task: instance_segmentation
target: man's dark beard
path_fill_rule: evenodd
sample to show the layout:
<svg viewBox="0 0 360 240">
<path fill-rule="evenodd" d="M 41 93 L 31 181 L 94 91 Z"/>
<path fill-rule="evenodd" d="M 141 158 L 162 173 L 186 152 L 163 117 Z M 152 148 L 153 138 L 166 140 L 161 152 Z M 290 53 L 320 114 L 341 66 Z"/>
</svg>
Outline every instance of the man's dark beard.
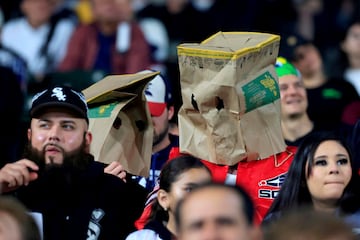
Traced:
<svg viewBox="0 0 360 240">
<path fill-rule="evenodd" d="M 46 164 L 45 157 L 45 150 L 40 151 L 32 147 L 31 141 L 26 146 L 23 155 L 23 157 L 28 159 L 36 163 L 39 167 L 38 173 L 40 177 L 46 175 L 50 175 L 55 172 L 59 174 L 61 171 L 65 175 L 72 175 L 78 173 L 83 170 L 86 169 L 89 164 L 93 159 L 90 154 L 86 152 L 86 147 L 84 140 L 79 148 L 67 153 L 63 151 L 63 149 L 58 146 L 57 147 L 61 149 L 63 154 L 63 164 L 54 163 L 50 163 Z"/>
<path fill-rule="evenodd" d="M 21 199 L 35 198 L 37 203 L 42 202 L 46 205 L 48 204 L 47 200 L 51 198 L 51 201 L 59 201 L 66 205 L 71 205 L 73 200 L 70 196 L 74 196 L 79 193 L 79 188 L 87 178 L 85 176 L 89 173 L 85 170 L 89 169 L 90 165 L 94 160 L 93 156 L 86 152 L 85 140 L 83 143 L 78 149 L 65 154 L 62 149 L 57 146 L 63 153 L 63 164 L 53 163 L 45 164 L 45 150 L 39 151 L 33 148 L 31 142 L 29 142 L 24 151 L 23 156 L 34 162 L 39 166 L 38 177 L 35 181 L 33 181 L 27 186 L 19 189 L 17 196 Z M 35 197 L 34 194 L 37 195 L 42 195 L 42 197 Z M 44 198 L 44 193 L 46 193 L 46 198 Z"/>
<path fill-rule="evenodd" d="M 159 135 L 155 135 L 155 134 L 154 132 L 153 142 L 152 146 L 155 146 L 161 142 L 169 133 L 168 134 L 169 130 L 169 127 L 168 127 L 164 129 L 164 131 L 159 133 Z"/>
</svg>

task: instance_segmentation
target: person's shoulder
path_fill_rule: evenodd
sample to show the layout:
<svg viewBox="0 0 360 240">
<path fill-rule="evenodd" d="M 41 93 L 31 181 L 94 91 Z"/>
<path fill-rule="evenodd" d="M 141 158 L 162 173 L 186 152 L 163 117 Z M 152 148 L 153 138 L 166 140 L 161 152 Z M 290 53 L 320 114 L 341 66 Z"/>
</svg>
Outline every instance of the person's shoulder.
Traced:
<svg viewBox="0 0 360 240">
<path fill-rule="evenodd" d="M 92 32 L 96 33 L 98 30 L 98 29 L 95 23 L 80 23 L 78 24 L 77 24 L 75 28 L 75 32 L 79 34 L 87 34 Z"/>
<path fill-rule="evenodd" d="M 5 22 L 3 26 L 2 25 L 1 34 L 2 36 L 6 36 L 7 34 L 12 33 L 18 31 L 20 27 L 22 27 L 26 25 L 26 19 L 22 17 L 20 19 L 20 17 L 18 18 L 10 19 L 9 21 Z"/>
<path fill-rule="evenodd" d="M 326 87 L 332 87 L 338 89 L 342 89 L 347 90 L 349 89 L 353 91 L 356 91 L 355 88 L 352 83 L 351 83 L 343 78 L 331 78 L 323 85 Z"/>
<path fill-rule="evenodd" d="M 60 29 L 68 29 L 72 30 L 76 28 L 79 24 L 75 23 L 76 22 L 69 20 L 71 19 L 60 19 L 57 24 L 57 28 Z"/>
<path fill-rule="evenodd" d="M 127 236 L 126 240 L 134 240 L 141 239 L 152 240 L 156 240 L 160 239 L 158 234 L 154 231 L 150 229 L 140 229 L 142 230 L 138 230 L 134 232 L 133 232 Z"/>
<path fill-rule="evenodd" d="M 27 18 L 21 17 L 16 17 L 18 18 L 14 18 L 10 19 L 4 23 L 3 28 L 9 28 L 14 26 L 21 25 L 25 24 L 27 22 L 26 19 Z"/>
</svg>

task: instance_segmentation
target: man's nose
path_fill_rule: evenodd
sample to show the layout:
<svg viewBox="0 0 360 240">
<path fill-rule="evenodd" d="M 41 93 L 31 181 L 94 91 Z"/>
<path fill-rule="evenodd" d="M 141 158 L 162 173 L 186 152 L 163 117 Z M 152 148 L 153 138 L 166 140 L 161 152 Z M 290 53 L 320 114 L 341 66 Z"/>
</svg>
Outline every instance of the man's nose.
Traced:
<svg viewBox="0 0 360 240">
<path fill-rule="evenodd" d="M 60 126 L 54 125 L 53 125 L 49 131 L 49 140 L 58 141 L 59 139 Z"/>
</svg>

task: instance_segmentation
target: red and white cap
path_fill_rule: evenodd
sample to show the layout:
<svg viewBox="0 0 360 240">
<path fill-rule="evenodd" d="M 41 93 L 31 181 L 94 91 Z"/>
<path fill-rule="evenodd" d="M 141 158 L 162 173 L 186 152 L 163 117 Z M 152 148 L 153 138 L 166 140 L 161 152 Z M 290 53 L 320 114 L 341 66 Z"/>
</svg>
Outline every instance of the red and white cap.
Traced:
<svg viewBox="0 0 360 240">
<path fill-rule="evenodd" d="M 148 84 L 146 89 L 145 90 L 145 94 L 151 115 L 156 117 L 161 115 L 164 111 L 167 106 L 168 103 L 171 103 L 172 97 L 172 96 L 169 83 L 165 80 L 165 78 L 160 75 L 157 75 L 156 77 L 151 80 Z M 150 70 L 146 70 L 141 72 L 142 73 L 153 72 Z"/>
</svg>

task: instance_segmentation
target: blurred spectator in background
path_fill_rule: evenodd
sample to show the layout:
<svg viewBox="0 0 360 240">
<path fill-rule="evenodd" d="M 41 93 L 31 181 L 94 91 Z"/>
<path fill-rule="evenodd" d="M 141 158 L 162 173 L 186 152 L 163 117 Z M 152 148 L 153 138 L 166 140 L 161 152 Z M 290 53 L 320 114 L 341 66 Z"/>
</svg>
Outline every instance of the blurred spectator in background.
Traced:
<svg viewBox="0 0 360 240">
<path fill-rule="evenodd" d="M 2 8 L 1 7 L 0 5 L 0 31 L 3 25 L 5 20 L 4 19 L 4 13 Z"/>
<path fill-rule="evenodd" d="M 54 11 L 52 17 L 52 21 L 57 21 L 62 19 L 66 19 L 70 20 L 74 22 L 74 24 L 78 24 L 79 22 L 79 18 L 76 11 L 75 12 L 75 7 L 78 1 L 79 0 L 50 0 L 53 2 L 54 6 Z"/>
<path fill-rule="evenodd" d="M 3 0 L 1 1 L 0 2 L 0 6 L 3 12 L 5 22 L 13 18 L 15 18 L 21 16 L 21 13 L 19 5 L 22 0 Z"/>
<path fill-rule="evenodd" d="M 50 0 L 22 0 L 20 5 L 21 11 L 24 15 L 23 17 L 12 19 L 6 22 L 3 27 L 1 37 L 1 42 L 3 46 L 10 49 L 22 57 L 26 61 L 30 77 L 36 82 L 41 82 L 47 73 L 54 71 L 62 60 L 66 51 L 68 42 L 75 26 L 71 21 L 65 20 L 60 21 L 55 25 L 51 25 L 51 18 L 54 12 L 54 3 Z"/>
<path fill-rule="evenodd" d="M 302 76 L 303 82 L 307 92 L 309 106 L 307 111 L 310 118 L 312 120 L 319 130 L 323 130 L 338 131 L 340 126 L 342 114 L 345 107 L 350 103 L 360 98 L 353 85 L 343 79 L 336 79 L 328 77 L 326 73 L 325 73 L 323 60 L 318 48 L 311 42 L 298 36 L 293 38 L 294 42 L 285 42 L 285 44 L 280 47 L 280 54 L 284 54 L 294 65 L 300 72 Z"/>
<path fill-rule="evenodd" d="M 13 50 L 6 47 L 2 44 L 0 42 L 0 66 L 3 66 L 8 68 L 11 69 L 16 76 L 16 80 L 19 84 L 24 94 L 26 94 L 27 90 L 28 74 L 28 70 L 26 61 L 18 54 L 14 51 Z"/>
<path fill-rule="evenodd" d="M 66 51 L 68 42 L 75 27 L 75 23 L 68 19 L 62 19 L 58 21 L 53 21 L 53 17 L 55 6 L 53 0 L 21 0 L 19 7 L 22 15 L 19 17 L 9 19 L 2 28 L 1 37 L 0 61 L 3 65 L 11 68 L 18 78 L 23 94 L 19 93 L 23 98 L 23 106 L 19 107 L 23 112 L 21 119 L 21 131 L 26 132 L 28 125 L 28 116 L 27 111 L 29 107 L 32 94 L 47 84 L 46 76 L 54 71 L 62 60 Z M 19 150 L 23 148 L 25 139 L 21 138 Z M 13 124 L 18 123 L 15 120 Z M 20 136 L 27 136 L 22 134 L 22 132 Z"/>
<path fill-rule="evenodd" d="M 125 74 L 134 73 L 149 67 L 151 63 L 150 58 L 150 48 L 137 22 L 129 20 L 129 12 L 124 7 L 131 0 L 91 0 L 92 12 L 94 18 L 94 22 L 88 25 L 82 24 L 78 26 L 71 38 L 67 52 L 63 62 L 59 66 L 58 70 L 62 72 L 75 70 L 92 71 L 98 70 L 102 71 L 106 74 Z"/>
<path fill-rule="evenodd" d="M 349 139 L 350 145 L 352 148 L 354 152 L 354 164 L 360 175 L 360 147 L 359 149 L 360 143 L 360 119 L 358 119 L 355 124 L 353 128 L 352 127 L 352 132 Z"/>
<path fill-rule="evenodd" d="M 163 76 L 167 76 L 167 71 L 165 63 L 169 55 L 169 38 L 167 30 L 163 22 L 162 22 L 157 18 L 148 16 L 146 17 L 141 17 L 137 16 L 137 11 L 139 11 L 139 6 L 135 6 L 137 3 L 131 0 L 132 1 L 124 1 L 122 9 L 128 12 L 128 20 L 132 20 L 137 21 L 139 25 L 145 36 L 145 38 L 148 43 L 150 47 L 151 60 L 152 64 L 149 69 L 160 71 Z M 143 4 L 145 4 L 149 1 L 143 1 Z"/>
<path fill-rule="evenodd" d="M 177 58 L 177 45 L 186 42 L 189 38 L 191 25 L 196 24 L 191 20 L 194 12 L 188 0 L 164 0 L 162 4 L 151 3 L 136 11 L 136 18 L 138 19 L 155 18 L 162 22 L 166 29 L 168 35 L 169 41 L 168 55 L 165 61 L 166 71 L 166 75 L 171 82 L 174 90 L 173 96 L 174 100 L 174 105 L 177 113 L 182 103 L 178 65 Z"/>
<path fill-rule="evenodd" d="M 342 114 L 341 123 L 341 131 L 340 133 L 346 138 L 352 137 L 352 133 L 356 123 L 360 120 L 360 100 L 356 100 L 346 105 Z"/>
<path fill-rule="evenodd" d="M 169 55 L 169 47 L 170 43 L 168 33 L 166 28 L 164 24 L 159 20 L 155 18 L 151 17 L 146 17 L 138 20 L 140 26 L 150 47 L 151 51 L 151 58 L 152 62 L 151 69 L 153 69 L 161 72 L 162 75 L 167 76 L 168 74 L 166 63 Z"/>
<path fill-rule="evenodd" d="M 264 230 L 264 240 L 297 240 L 301 239 L 314 240 L 354 240 L 358 239 L 350 226 L 341 219 L 333 215 L 327 213 L 315 211 L 309 208 L 303 208 L 299 209 L 295 209 L 284 215 L 276 222 L 272 223 L 269 227 Z"/>
<path fill-rule="evenodd" d="M 7 240 L 42 240 L 42 235 L 40 229 L 37 224 L 26 208 L 21 202 L 16 199 L 12 197 L 6 196 L 0 196 L 0 230 L 0 239 Z"/>
<path fill-rule="evenodd" d="M 337 66 L 334 66 L 334 69 L 340 69 L 340 77 L 343 77 L 347 81 L 351 83 L 356 89 L 359 96 L 360 96 L 360 18 L 350 24 L 344 36 L 343 40 L 339 43 L 340 47 L 341 53 L 337 62 Z"/>
<path fill-rule="evenodd" d="M 4 84 L 0 88 L 0 116 L 2 116 L 2 121 L 5 127 L 2 130 L 0 134 L 0 168 L 6 164 L 17 160 L 19 156 L 18 152 L 22 151 L 20 144 L 21 144 L 20 140 L 22 135 L 21 128 L 20 126 L 23 112 L 24 104 L 24 95 L 19 82 L 16 74 L 12 70 L 11 68 L 0 66 L 0 75 L 1 83 Z"/>
<path fill-rule="evenodd" d="M 177 50 L 177 46 L 182 43 L 199 43 L 214 34 L 220 31 L 232 31 L 253 30 L 252 25 L 255 20 L 256 5 L 256 1 L 218 0 L 163 0 L 160 4 L 153 1 L 136 1 L 136 19 L 153 18 L 160 20 L 165 27 L 168 35 L 169 41 L 168 55 L 165 61 L 166 69 L 166 75 L 172 83 L 174 91 L 174 106 L 175 104 L 176 113 L 182 104 L 181 90 L 179 75 Z"/>
<path fill-rule="evenodd" d="M 259 22 L 258 25 L 262 24 L 261 19 L 269 19 L 265 17 L 268 16 L 270 18 L 275 15 L 274 19 L 270 19 L 268 23 L 264 23 L 267 27 L 262 29 L 280 34 L 282 38 L 282 42 L 294 41 L 294 38 L 299 37 L 314 44 L 318 49 L 323 58 L 325 72 L 328 73 L 330 64 L 335 56 L 334 48 L 336 48 L 340 40 L 339 36 L 343 29 L 343 21 L 348 21 L 343 18 L 344 14 L 356 13 L 351 11 L 348 11 L 346 1 L 353 1 L 351 0 L 326 1 L 320 0 L 293 0 L 289 1 L 285 0 L 262 0 L 262 2 L 266 2 L 261 8 L 265 15 L 258 15 Z M 353 16 L 347 15 L 348 19 Z M 281 45 L 285 45 L 287 43 L 281 43 Z M 283 11 L 282 9 L 287 9 L 287 11 Z M 286 57 L 284 54 L 281 55 Z"/>
<path fill-rule="evenodd" d="M 307 97 L 306 90 L 304 86 L 300 72 L 286 59 L 282 57 L 278 57 L 275 65 L 275 69 L 278 76 L 281 100 L 281 127 L 285 142 L 289 146 L 298 146 L 305 137 L 317 130 L 314 124 L 310 119 L 307 113 L 308 102 Z"/>
</svg>

